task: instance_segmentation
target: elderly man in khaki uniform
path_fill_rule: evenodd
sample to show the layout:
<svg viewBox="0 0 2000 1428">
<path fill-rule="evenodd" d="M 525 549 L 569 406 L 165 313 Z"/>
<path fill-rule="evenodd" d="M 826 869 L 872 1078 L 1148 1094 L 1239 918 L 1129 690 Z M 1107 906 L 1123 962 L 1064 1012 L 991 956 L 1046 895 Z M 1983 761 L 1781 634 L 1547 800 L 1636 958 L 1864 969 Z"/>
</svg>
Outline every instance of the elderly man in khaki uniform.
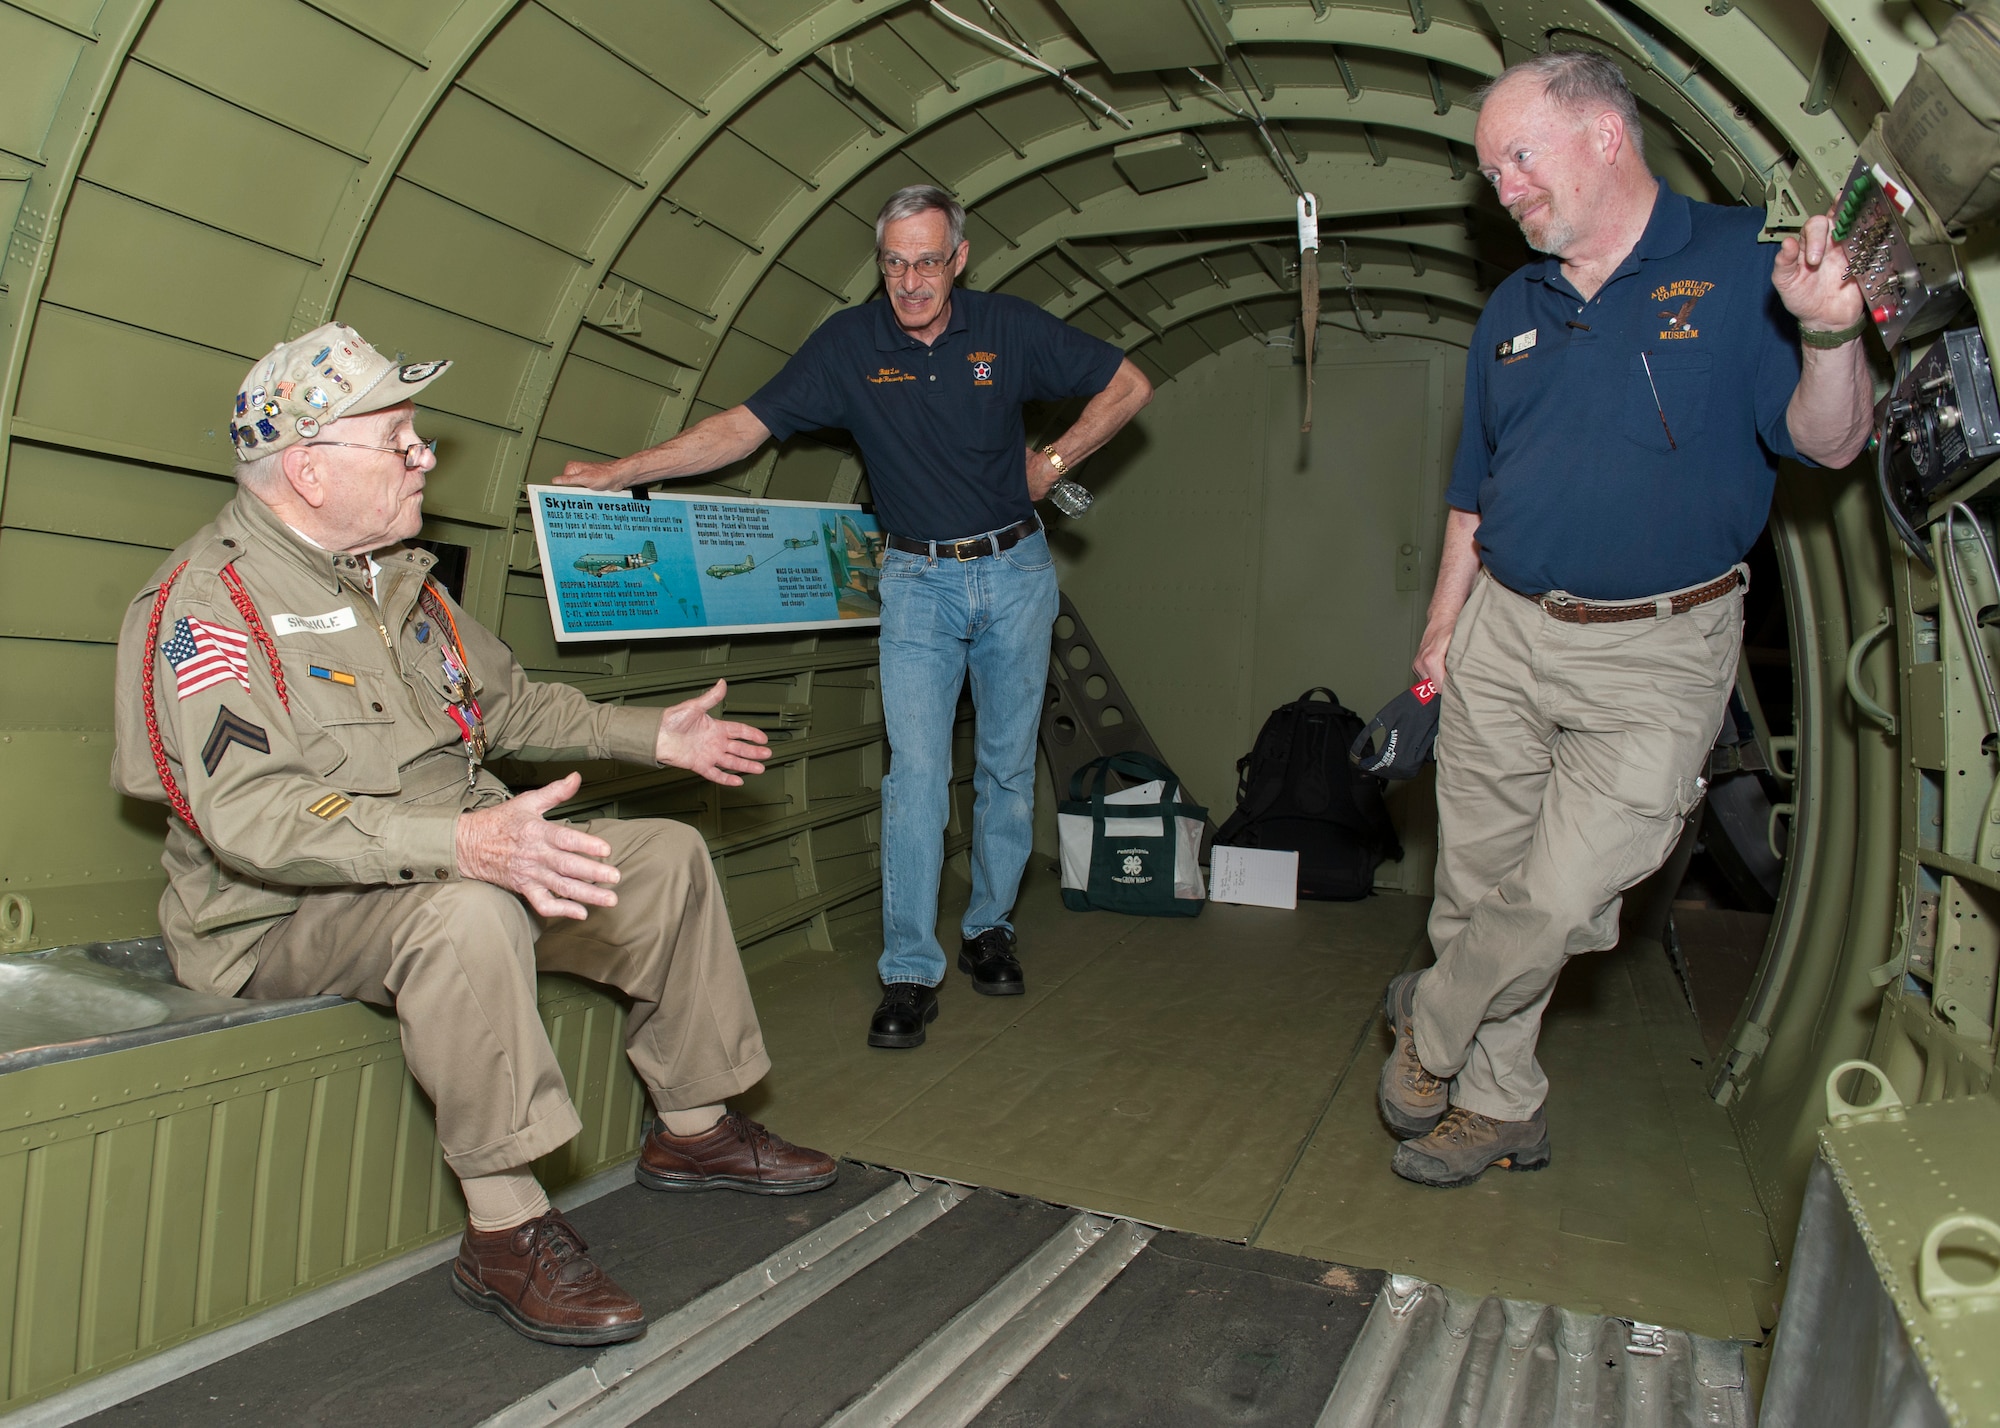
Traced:
<svg viewBox="0 0 2000 1428">
<path fill-rule="evenodd" d="M 348 327 L 332 323 L 275 349 L 246 376 L 230 417 L 240 490 L 217 519 L 174 552 L 128 610 L 118 649 L 116 785 L 127 795 L 170 804 L 160 925 L 180 980 L 196 990 L 261 998 L 334 993 L 395 1009 L 409 1069 L 436 1104 L 439 1138 L 470 1209 L 453 1287 L 531 1338 L 570 1345 L 615 1342 L 643 1332 L 644 1310 L 589 1260 L 584 1242 L 549 1203 L 528 1167 L 581 1129 L 536 1009 L 536 969 L 577 973 L 629 996 L 627 1051 L 659 1114 L 635 1174 L 650 1189 L 799 1193 L 833 1183 L 830 1158 L 790 1145 L 722 1105 L 770 1069 L 720 891 L 699 834 L 671 820 L 547 822 L 544 815 L 578 791 L 577 775 L 516 797 L 481 764 L 488 752 L 532 759 L 583 757 L 682 767 L 727 786 L 761 770 L 769 751 L 761 731 L 712 718 L 725 685 L 669 709 L 597 705 L 564 684 L 530 682 L 508 649 L 428 578 L 434 557 L 412 546 L 433 451 L 416 433 L 411 399 L 451 364 L 392 364 Z"/>
</svg>

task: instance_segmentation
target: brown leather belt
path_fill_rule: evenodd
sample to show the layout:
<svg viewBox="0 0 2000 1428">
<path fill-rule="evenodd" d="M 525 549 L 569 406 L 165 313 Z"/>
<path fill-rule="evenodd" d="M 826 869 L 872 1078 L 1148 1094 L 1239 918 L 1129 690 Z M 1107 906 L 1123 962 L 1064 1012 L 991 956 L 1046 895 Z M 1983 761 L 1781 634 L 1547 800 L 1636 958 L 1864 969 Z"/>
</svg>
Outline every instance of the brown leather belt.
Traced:
<svg viewBox="0 0 2000 1428">
<path fill-rule="evenodd" d="M 990 534 L 966 539 L 941 541 L 921 541 L 890 534 L 885 541 L 890 548 L 935 559 L 952 558 L 962 562 L 1004 552 L 1028 537 L 1038 533 L 1042 528 L 1037 518 L 1032 517 L 1011 527 Z"/>
<path fill-rule="evenodd" d="M 1548 594 L 1531 598 L 1552 618 L 1572 624 L 1610 623 L 1677 615 L 1723 597 L 1748 584 L 1741 568 L 1734 568 L 1723 576 L 1709 583 L 1649 600 L 1622 602 L 1596 602 L 1562 594 Z"/>
</svg>

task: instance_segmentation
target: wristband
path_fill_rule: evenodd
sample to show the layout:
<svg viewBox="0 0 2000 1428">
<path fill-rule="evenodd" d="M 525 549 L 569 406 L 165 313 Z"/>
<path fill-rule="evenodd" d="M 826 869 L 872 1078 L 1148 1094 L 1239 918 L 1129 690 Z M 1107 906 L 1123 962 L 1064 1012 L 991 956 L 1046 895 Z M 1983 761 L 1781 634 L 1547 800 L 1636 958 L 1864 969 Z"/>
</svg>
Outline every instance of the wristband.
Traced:
<svg viewBox="0 0 2000 1428">
<path fill-rule="evenodd" d="M 1042 453 L 1049 462 L 1059 477 L 1066 477 L 1068 470 L 1068 464 L 1052 444 L 1042 448 Z"/>
<path fill-rule="evenodd" d="M 1869 324 L 1869 318 L 1865 315 L 1848 327 L 1833 331 L 1812 330 L 1800 327 L 1800 340 L 1804 346 L 1822 350 L 1831 350 L 1845 345 L 1861 336 Z"/>
</svg>

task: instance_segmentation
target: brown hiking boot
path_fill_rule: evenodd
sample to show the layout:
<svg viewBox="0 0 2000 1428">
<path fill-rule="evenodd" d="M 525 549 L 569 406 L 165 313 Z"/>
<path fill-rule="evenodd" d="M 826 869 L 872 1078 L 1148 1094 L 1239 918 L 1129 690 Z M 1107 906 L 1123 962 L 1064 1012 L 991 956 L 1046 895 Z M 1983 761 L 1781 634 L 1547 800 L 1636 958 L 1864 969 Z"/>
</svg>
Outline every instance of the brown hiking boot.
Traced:
<svg viewBox="0 0 2000 1428">
<path fill-rule="evenodd" d="M 552 1211 L 506 1231 L 482 1232 L 467 1226 L 453 1271 L 452 1288 L 468 1305 L 497 1315 L 523 1335 L 541 1341 L 565 1345 L 599 1345 L 637 1338 L 645 1329 L 645 1311 L 588 1257 L 586 1242 L 557 1210 Z"/>
<path fill-rule="evenodd" d="M 1490 1165 L 1518 1171 L 1532 1171 L 1547 1167 L 1552 1156 L 1545 1117 L 1540 1107 L 1525 1121 L 1501 1121 L 1460 1107 L 1451 1107 L 1430 1135 L 1401 1144 L 1392 1161 L 1393 1172 L 1406 1179 L 1446 1189 L 1474 1182 Z"/>
<path fill-rule="evenodd" d="M 769 1195 L 785 1195 L 819 1190 L 834 1183 L 838 1172 L 834 1159 L 820 1152 L 795 1146 L 736 1112 L 728 1110 L 712 1129 L 697 1136 L 677 1137 L 658 1124 L 645 1141 L 634 1176 L 639 1184 L 654 1190 L 698 1191 L 722 1188 Z"/>
<path fill-rule="evenodd" d="M 1448 1103 L 1449 1081 L 1435 1076 L 1423 1067 L 1415 1046 L 1412 1028 L 1415 987 L 1420 973 L 1412 972 L 1399 975 L 1388 985 L 1383 1012 L 1396 1042 L 1381 1072 L 1378 1088 L 1378 1108 L 1383 1119 L 1400 1138 L 1407 1140 L 1428 1136 L 1444 1114 Z"/>
</svg>

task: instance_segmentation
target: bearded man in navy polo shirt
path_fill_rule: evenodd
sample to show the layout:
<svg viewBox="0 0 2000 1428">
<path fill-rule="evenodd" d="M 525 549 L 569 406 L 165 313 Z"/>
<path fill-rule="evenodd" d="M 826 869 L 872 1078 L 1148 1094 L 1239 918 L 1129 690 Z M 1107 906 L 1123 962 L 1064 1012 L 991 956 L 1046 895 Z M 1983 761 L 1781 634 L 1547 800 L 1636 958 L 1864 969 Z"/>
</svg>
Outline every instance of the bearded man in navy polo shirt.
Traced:
<svg viewBox="0 0 2000 1428">
<path fill-rule="evenodd" d="M 941 189 L 921 184 L 892 194 L 876 221 L 877 257 L 887 298 L 827 318 L 773 379 L 745 403 L 706 419 L 660 446 L 611 463 L 569 463 L 557 481 L 605 490 L 712 471 L 805 429 L 846 428 L 861 449 L 878 518 L 889 537 L 881 572 L 881 684 L 892 761 L 882 795 L 883 997 L 870 1022 L 870 1046 L 911 1049 L 924 1041 L 947 965 L 935 931 L 957 699 L 969 675 L 976 714 L 972 885 L 959 962 L 979 993 L 1007 996 L 1025 991 L 1009 915 L 1032 843 L 1034 749 L 1058 597 L 1052 557 L 1033 508 L 1067 470 L 1100 447 L 1151 399 L 1151 383 L 1121 352 L 1018 298 L 953 288 L 969 259 L 962 207 Z M 1023 402 L 1091 397 L 1069 430 L 1039 452 L 1025 446 Z"/>
<path fill-rule="evenodd" d="M 1744 557 L 1766 521 L 1779 458 L 1844 467 L 1866 444 L 1873 394 L 1862 352 L 1863 302 L 1821 216 L 1780 245 L 1760 245 L 1761 211 L 1695 203 L 1669 191 L 1646 169 L 1635 101 L 1615 63 L 1592 54 L 1553 53 L 1510 68 L 1485 91 L 1475 138 L 1482 170 L 1533 248 L 1545 254 L 1497 287 L 1473 333 L 1443 554 L 1416 669 L 1443 691 L 1437 749 L 1440 848 L 1430 930 L 1436 965 L 1391 981 L 1385 1007 L 1396 1043 L 1379 1081 L 1379 1109 L 1399 1138 L 1395 1173 L 1433 1186 L 1465 1185 L 1492 1165 L 1537 1170 L 1552 1156 L 1543 1103 L 1549 1084 L 1534 1056 L 1543 1012 L 1566 958 L 1615 944 L 1622 893 L 1663 864 L 1705 788 L 1699 776 L 1733 686 L 1741 636 Z"/>
</svg>

